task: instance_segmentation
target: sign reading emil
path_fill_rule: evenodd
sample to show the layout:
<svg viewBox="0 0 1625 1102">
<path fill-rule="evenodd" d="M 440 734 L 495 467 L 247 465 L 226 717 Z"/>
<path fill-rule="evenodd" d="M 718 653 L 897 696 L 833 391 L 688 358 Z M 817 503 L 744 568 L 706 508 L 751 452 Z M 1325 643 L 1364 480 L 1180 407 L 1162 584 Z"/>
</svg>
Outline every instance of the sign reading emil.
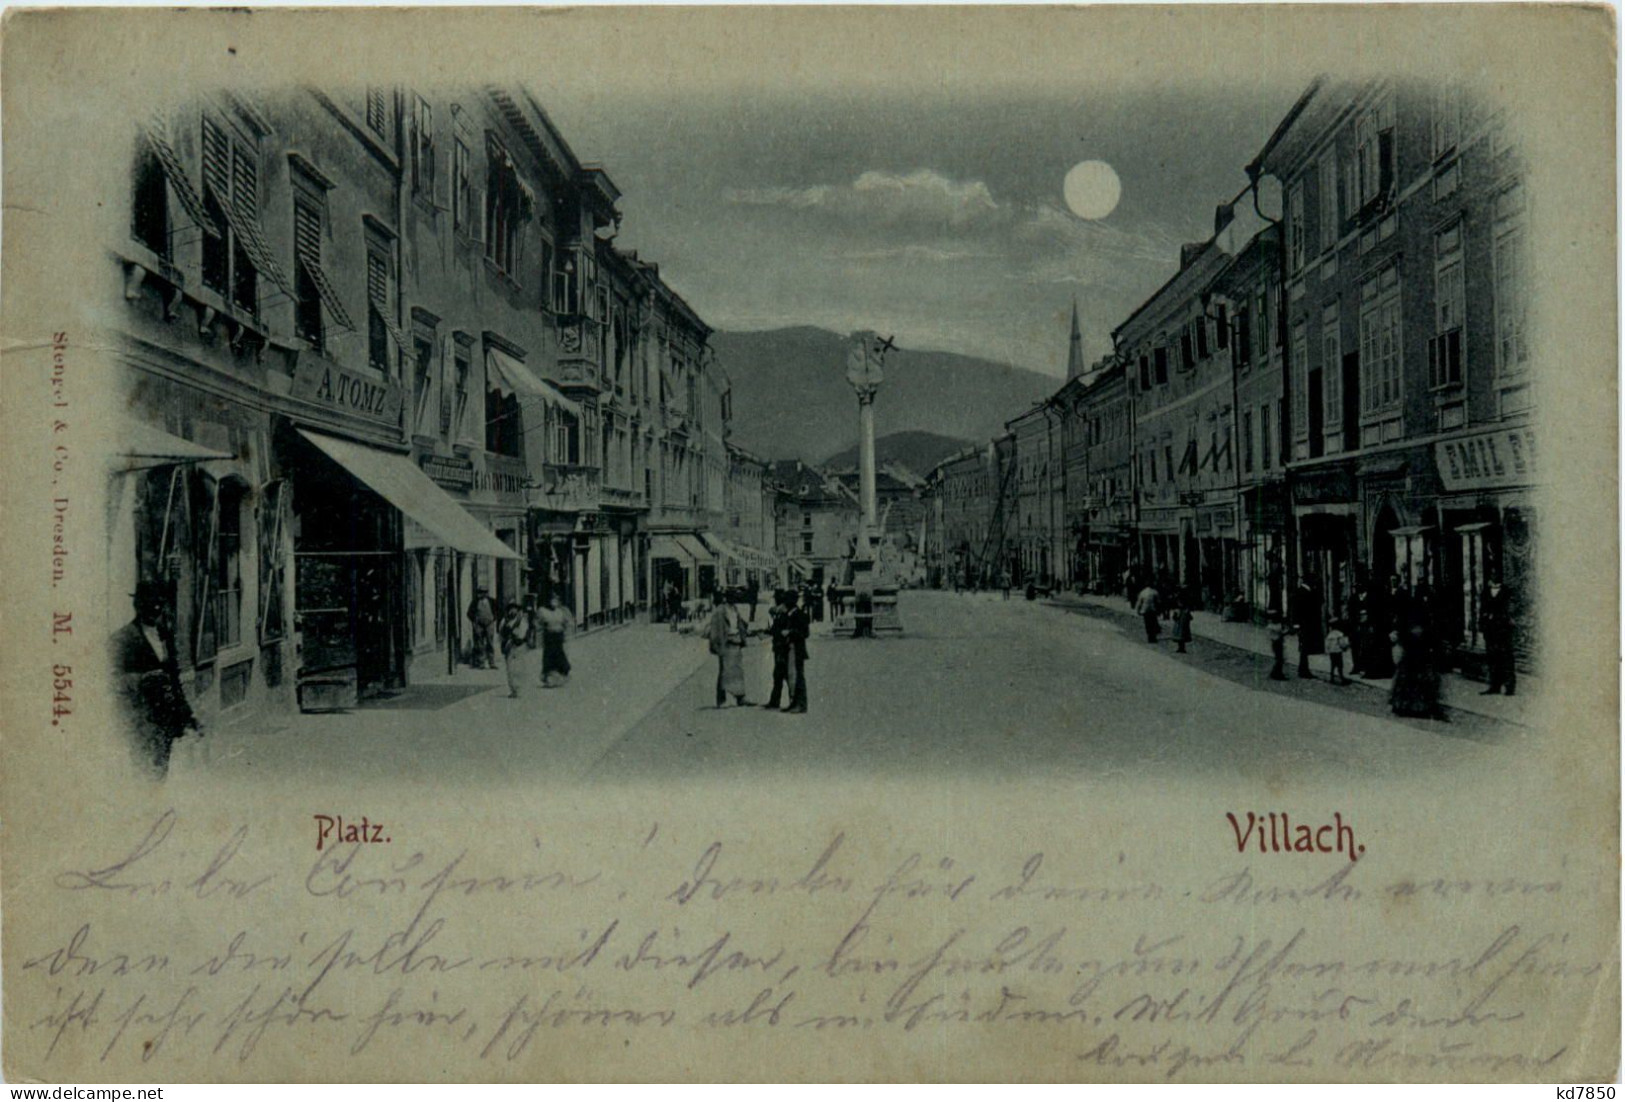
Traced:
<svg viewBox="0 0 1625 1102">
<path fill-rule="evenodd" d="M 1528 485 L 1534 481 L 1537 475 L 1535 430 L 1532 426 L 1524 425 L 1440 442 L 1435 445 L 1436 459 L 1442 481 L 1450 491 L 1460 491 Z"/>
</svg>

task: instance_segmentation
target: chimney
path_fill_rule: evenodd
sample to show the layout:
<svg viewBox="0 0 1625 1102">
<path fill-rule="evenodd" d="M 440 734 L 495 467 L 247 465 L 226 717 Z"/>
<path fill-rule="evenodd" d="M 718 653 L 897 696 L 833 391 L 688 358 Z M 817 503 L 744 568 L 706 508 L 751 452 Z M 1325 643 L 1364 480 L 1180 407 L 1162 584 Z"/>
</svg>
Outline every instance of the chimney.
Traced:
<svg viewBox="0 0 1625 1102">
<path fill-rule="evenodd" d="M 1204 242 L 1182 244 L 1180 255 L 1180 269 L 1184 270 L 1206 246 Z"/>
</svg>

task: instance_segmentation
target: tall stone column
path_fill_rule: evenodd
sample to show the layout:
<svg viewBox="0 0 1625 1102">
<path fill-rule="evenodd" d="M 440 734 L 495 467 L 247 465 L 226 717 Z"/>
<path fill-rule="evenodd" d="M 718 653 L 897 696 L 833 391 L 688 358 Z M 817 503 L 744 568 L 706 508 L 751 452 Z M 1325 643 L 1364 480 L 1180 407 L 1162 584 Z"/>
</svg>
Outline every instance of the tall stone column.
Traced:
<svg viewBox="0 0 1625 1102">
<path fill-rule="evenodd" d="M 874 399 L 884 378 L 879 355 L 874 348 L 874 333 L 862 332 L 854 335 L 848 354 L 847 378 L 858 399 L 860 426 L 860 492 L 862 515 L 859 537 L 859 552 L 862 559 L 872 561 L 877 522 Z"/>
<path fill-rule="evenodd" d="M 867 552 L 870 548 L 876 531 L 877 520 L 874 409 L 874 391 L 859 391 L 860 441 L 860 486 L 862 513 L 862 532 L 861 539 Z"/>
</svg>

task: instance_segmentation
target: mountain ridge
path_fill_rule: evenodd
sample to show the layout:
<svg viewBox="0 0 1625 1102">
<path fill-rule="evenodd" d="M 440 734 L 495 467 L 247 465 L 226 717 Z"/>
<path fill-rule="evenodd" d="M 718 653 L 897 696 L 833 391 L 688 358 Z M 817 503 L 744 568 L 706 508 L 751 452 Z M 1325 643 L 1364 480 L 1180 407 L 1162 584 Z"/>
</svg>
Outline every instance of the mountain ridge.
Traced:
<svg viewBox="0 0 1625 1102">
<path fill-rule="evenodd" d="M 941 461 L 973 445 L 971 440 L 923 430 L 899 430 L 876 438 L 876 463 L 881 466 L 895 463 L 922 477 L 928 474 Z M 821 465 L 831 469 L 855 468 L 859 462 L 858 445 L 854 444 L 825 458 Z"/>
<path fill-rule="evenodd" d="M 709 342 L 733 383 L 733 438 L 750 451 L 770 458 L 799 458 L 811 463 L 826 461 L 855 446 L 859 435 L 855 398 L 845 379 L 846 337 L 814 326 L 796 326 L 767 330 L 716 331 Z M 1054 393 L 1063 381 L 1040 372 L 956 353 L 899 348 L 886 357 L 884 382 L 876 399 L 877 437 L 890 437 L 909 432 L 932 434 L 959 442 L 949 453 L 971 443 L 980 443 L 1002 432 L 1005 423 Z"/>
</svg>

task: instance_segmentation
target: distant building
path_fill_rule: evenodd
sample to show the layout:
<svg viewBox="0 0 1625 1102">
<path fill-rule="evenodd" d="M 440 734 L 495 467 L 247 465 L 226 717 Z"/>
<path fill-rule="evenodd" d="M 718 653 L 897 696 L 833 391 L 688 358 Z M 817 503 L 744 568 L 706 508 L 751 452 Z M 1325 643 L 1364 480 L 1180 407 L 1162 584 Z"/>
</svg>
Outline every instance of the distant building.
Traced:
<svg viewBox="0 0 1625 1102">
<path fill-rule="evenodd" d="M 857 497 L 836 478 L 798 460 L 775 461 L 770 474 L 776 493 L 776 519 L 779 550 L 786 564 L 785 581 L 821 584 L 844 581 L 842 574 L 859 529 L 861 511 Z"/>
</svg>

